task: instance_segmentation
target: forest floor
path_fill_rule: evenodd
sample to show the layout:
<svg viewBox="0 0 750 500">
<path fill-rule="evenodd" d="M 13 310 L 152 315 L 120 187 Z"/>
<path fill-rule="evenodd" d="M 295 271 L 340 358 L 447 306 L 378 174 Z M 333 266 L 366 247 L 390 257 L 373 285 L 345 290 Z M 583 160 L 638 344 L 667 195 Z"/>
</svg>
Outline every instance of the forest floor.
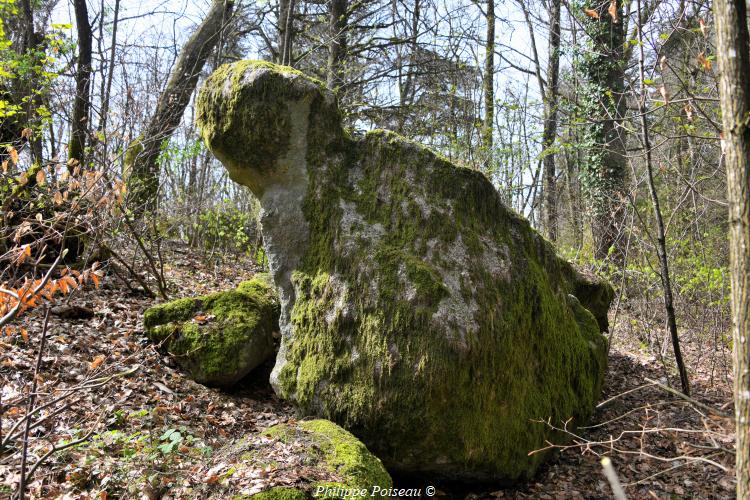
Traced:
<svg viewBox="0 0 750 500">
<path fill-rule="evenodd" d="M 38 405 L 65 394 L 69 396 L 41 411 L 47 418 L 30 430 L 29 463 L 57 446 L 86 437 L 84 442 L 54 454 L 36 472 L 29 488 L 32 498 L 204 498 L 213 486 L 219 498 L 231 493 L 252 493 L 271 486 L 305 483 L 305 468 L 295 462 L 294 449 L 276 449 L 273 466 L 236 468 L 211 458 L 220 447 L 240 437 L 295 418 L 293 407 L 277 399 L 267 382 L 270 365 L 257 369 L 233 393 L 210 389 L 188 380 L 142 338 L 142 312 L 155 300 L 130 292 L 113 277 L 106 277 L 100 289 L 81 290 L 69 297 L 70 304 L 90 308 L 94 317 L 74 320 L 50 315 L 47 344 L 37 377 Z M 631 328 L 616 329 L 601 403 L 589 427 L 577 430 L 573 445 L 565 449 L 530 482 L 510 489 L 491 485 L 434 484 L 441 498 L 611 498 L 612 494 L 600 464 L 601 456 L 609 455 L 629 498 L 733 498 L 734 429 L 731 414 L 731 369 L 729 349 L 707 349 L 712 343 L 682 330 L 683 350 L 690 370 L 693 397 L 705 407 L 676 397 L 646 380 L 650 379 L 666 384 L 664 358 L 649 351 Z M 12 428 L 27 412 L 22 401 L 33 375 L 43 320 L 41 308 L 23 317 L 28 336 L 19 333 L 0 339 L 3 418 L 2 440 L 17 434 L 24 427 Z M 202 294 L 235 286 L 255 273 L 253 262 L 232 260 L 208 266 L 186 249 L 174 247 L 166 270 L 173 297 Z M 8 453 L 0 458 L 0 495 L 4 497 L 18 484 L 18 468 Z M 618 323 L 628 324 L 625 315 Z"/>
</svg>

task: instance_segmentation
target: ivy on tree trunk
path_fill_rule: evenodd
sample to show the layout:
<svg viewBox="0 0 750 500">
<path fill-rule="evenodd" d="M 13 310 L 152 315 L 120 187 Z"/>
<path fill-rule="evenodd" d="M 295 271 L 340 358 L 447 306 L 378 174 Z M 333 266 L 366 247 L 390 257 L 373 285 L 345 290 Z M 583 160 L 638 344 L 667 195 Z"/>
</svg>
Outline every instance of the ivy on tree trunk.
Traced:
<svg viewBox="0 0 750 500">
<path fill-rule="evenodd" d="M 619 125 L 623 119 L 625 107 L 624 86 L 624 72 L 626 63 L 624 59 L 624 29 L 622 19 L 622 1 L 617 0 L 614 17 L 609 11 L 610 4 L 606 2 L 588 1 L 581 14 L 588 41 L 587 50 L 577 58 L 578 67 L 583 78 L 578 113 L 580 119 L 585 120 L 580 147 L 583 153 L 583 160 L 580 168 L 581 184 L 590 209 L 595 258 L 604 259 L 611 255 L 616 260 L 622 260 L 620 227 L 624 218 L 624 205 L 625 187 L 627 178 L 624 131 Z"/>
</svg>

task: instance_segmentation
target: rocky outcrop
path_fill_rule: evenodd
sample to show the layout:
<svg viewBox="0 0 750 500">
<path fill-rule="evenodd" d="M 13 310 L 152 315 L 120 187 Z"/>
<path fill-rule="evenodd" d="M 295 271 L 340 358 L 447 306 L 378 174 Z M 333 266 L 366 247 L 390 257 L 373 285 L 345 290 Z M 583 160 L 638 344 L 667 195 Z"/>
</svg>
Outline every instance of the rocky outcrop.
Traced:
<svg viewBox="0 0 750 500">
<path fill-rule="evenodd" d="M 221 67 L 207 81 L 198 98 L 198 120 L 205 142 L 237 182 L 249 186 L 262 203 L 261 224 L 271 270 L 280 292 L 282 342 L 271 382 L 278 394 L 297 403 L 301 413 L 332 419 L 355 434 L 394 471 L 466 480 L 511 480 L 532 475 L 547 454 L 528 454 L 558 437 L 537 420 L 584 422 L 598 398 L 606 363 L 605 337 L 606 313 L 613 294 L 609 285 L 584 277 L 555 254 L 554 248 L 503 203 L 491 183 L 479 172 L 455 166 L 434 153 L 389 131 L 374 131 L 355 139 L 343 130 L 334 95 L 317 82 L 293 70 L 261 62 L 245 61 Z"/>
<path fill-rule="evenodd" d="M 268 275 L 261 274 L 248 281 L 241 283 L 237 289 L 193 298 L 184 298 L 152 307 L 144 313 L 144 327 L 149 338 L 174 357 L 177 364 L 195 381 L 202 384 L 227 388 L 232 386 L 275 353 L 274 333 L 278 332 L 279 303 L 277 294 Z"/>
</svg>

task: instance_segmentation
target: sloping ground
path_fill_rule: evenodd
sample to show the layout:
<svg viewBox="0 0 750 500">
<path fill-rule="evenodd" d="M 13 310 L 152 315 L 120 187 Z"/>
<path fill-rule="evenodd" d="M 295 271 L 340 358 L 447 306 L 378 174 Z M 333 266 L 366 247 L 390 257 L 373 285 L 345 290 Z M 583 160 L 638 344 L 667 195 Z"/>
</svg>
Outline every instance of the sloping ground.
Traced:
<svg viewBox="0 0 750 500">
<path fill-rule="evenodd" d="M 154 301 L 127 293 L 113 278 L 106 278 L 101 289 L 76 292 L 69 303 L 93 309 L 94 318 L 74 320 L 51 315 L 48 344 L 38 376 L 40 404 L 68 392 L 71 396 L 41 411 L 48 418 L 30 430 L 30 464 L 52 447 L 88 436 L 86 442 L 54 454 L 36 472 L 29 489 L 34 498 L 198 498 L 236 493 L 252 493 L 277 485 L 305 485 L 320 478 L 301 461 L 297 442 L 267 446 L 269 455 L 255 462 L 248 460 L 240 468 L 222 460 L 218 450 L 233 439 L 295 418 L 293 408 L 277 399 L 266 382 L 270 366 L 260 367 L 233 393 L 209 389 L 186 379 L 142 339 L 141 313 Z M 465 486 L 396 479 L 405 486 L 435 486 L 437 495 L 447 498 L 611 498 L 611 490 L 601 471 L 599 454 L 610 456 L 630 498 L 731 498 L 733 494 L 733 424 L 731 419 L 717 415 L 651 386 L 628 392 L 647 383 L 646 378 L 665 382 L 661 360 L 643 351 L 639 340 L 617 330 L 603 400 L 612 399 L 594 415 L 594 427 L 577 431 L 580 445 L 567 448 L 529 484 L 505 489 L 495 485 Z M 24 318 L 30 341 L 25 341 L 20 333 L 0 340 L 4 440 L 26 411 L 21 399 L 33 372 L 42 322 L 41 310 Z M 256 272 L 252 263 L 228 259 L 227 264 L 207 267 L 182 250 L 167 258 L 169 279 L 175 286 L 173 297 L 203 294 L 235 286 Z M 708 352 L 705 343 L 685 333 L 684 346 L 692 376 L 694 398 L 711 407 L 731 414 L 731 379 L 728 350 Z M 7 453 L 0 458 L 0 491 L 4 498 L 17 481 L 18 466 Z"/>
</svg>

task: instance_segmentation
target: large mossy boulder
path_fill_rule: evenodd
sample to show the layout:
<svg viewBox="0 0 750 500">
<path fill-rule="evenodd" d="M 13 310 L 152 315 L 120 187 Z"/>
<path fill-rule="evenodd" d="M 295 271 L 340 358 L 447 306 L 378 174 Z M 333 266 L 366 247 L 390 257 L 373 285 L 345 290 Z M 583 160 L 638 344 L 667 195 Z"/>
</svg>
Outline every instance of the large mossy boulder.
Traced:
<svg viewBox="0 0 750 500">
<path fill-rule="evenodd" d="M 256 367 L 273 356 L 275 349 L 274 333 L 279 331 L 278 321 L 280 309 L 277 293 L 268 274 L 260 274 L 240 284 L 237 289 L 193 298 L 183 298 L 155 306 L 145 311 L 143 320 L 146 333 L 151 341 L 159 343 L 163 350 L 172 355 L 177 363 L 195 381 L 202 384 L 226 388 L 231 387 Z"/>
<path fill-rule="evenodd" d="M 318 82 L 293 70 L 261 62 L 245 61 L 220 67 L 206 82 L 198 98 L 198 120 L 205 142 L 236 182 L 249 186 L 260 200 L 262 232 L 274 281 L 280 290 L 282 342 L 271 382 L 279 395 L 294 401 L 303 415 L 317 415 L 337 422 L 360 438 L 393 471 L 464 480 L 512 480 L 532 475 L 548 454 L 528 452 L 545 447 L 546 440 L 563 440 L 540 421 L 583 423 L 590 415 L 599 395 L 606 364 L 606 316 L 613 294 L 611 286 L 577 273 L 526 221 L 504 205 L 498 192 L 482 173 L 457 166 L 426 149 L 390 132 L 376 130 L 356 139 L 344 132 L 334 95 Z"/>
</svg>

